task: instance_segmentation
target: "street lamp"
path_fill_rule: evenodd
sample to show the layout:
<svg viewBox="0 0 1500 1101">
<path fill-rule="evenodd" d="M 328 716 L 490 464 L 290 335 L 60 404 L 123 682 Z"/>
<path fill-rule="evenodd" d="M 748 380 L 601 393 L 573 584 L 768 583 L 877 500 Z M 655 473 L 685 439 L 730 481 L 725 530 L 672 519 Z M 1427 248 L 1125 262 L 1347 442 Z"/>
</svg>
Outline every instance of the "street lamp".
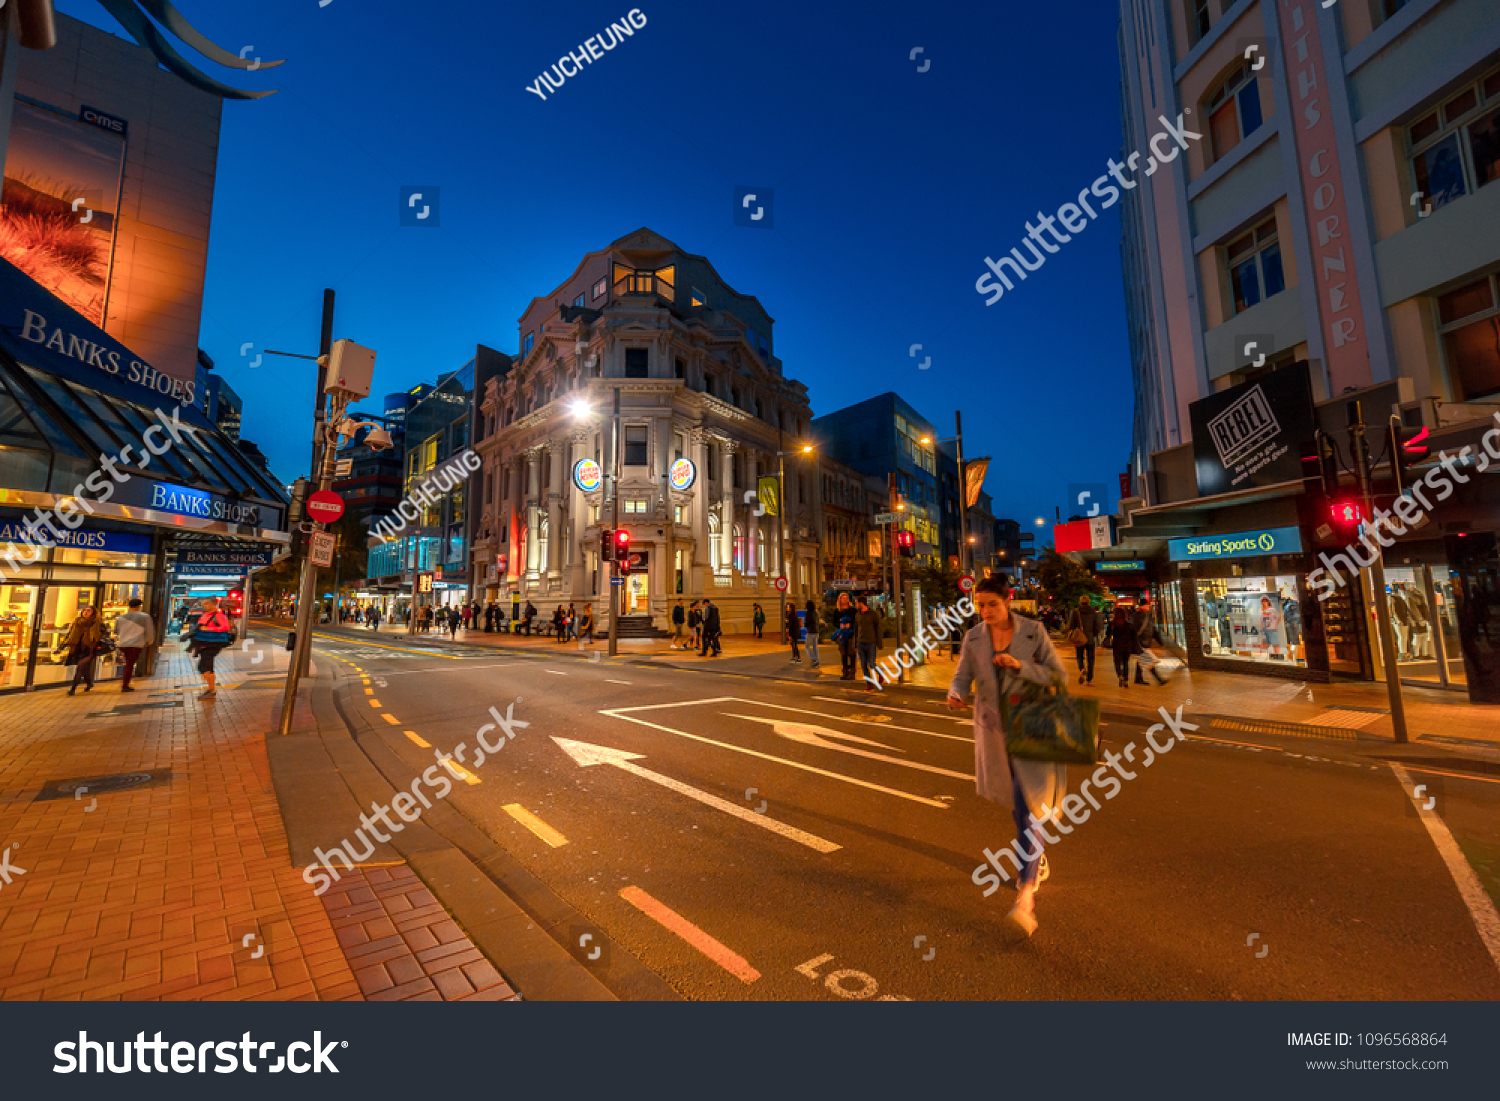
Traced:
<svg viewBox="0 0 1500 1101">
<path fill-rule="evenodd" d="M 812 444 L 804 444 L 793 450 L 785 450 L 778 446 L 778 542 L 777 551 L 780 576 L 786 583 L 780 594 L 780 612 L 783 635 L 787 634 L 787 602 L 790 597 L 790 588 L 791 582 L 785 559 L 785 521 L 786 505 L 785 482 L 785 457 L 789 455 L 810 455 L 814 449 Z M 778 426 L 778 445 L 784 442 L 784 433 Z"/>
</svg>

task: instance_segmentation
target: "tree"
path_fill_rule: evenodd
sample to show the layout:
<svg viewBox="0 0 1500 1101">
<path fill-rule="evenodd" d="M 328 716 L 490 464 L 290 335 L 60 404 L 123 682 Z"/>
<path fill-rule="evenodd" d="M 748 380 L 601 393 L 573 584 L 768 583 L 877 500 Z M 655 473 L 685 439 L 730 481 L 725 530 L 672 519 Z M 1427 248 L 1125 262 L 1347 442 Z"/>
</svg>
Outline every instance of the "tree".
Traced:
<svg viewBox="0 0 1500 1101">
<path fill-rule="evenodd" d="M 1056 551 L 1052 545 L 1042 551 L 1036 574 L 1042 588 L 1055 607 L 1074 607 L 1084 595 L 1108 596 L 1107 591 L 1094 574 L 1085 567 Z"/>
<path fill-rule="evenodd" d="M 959 571 L 921 561 L 903 560 L 902 571 L 903 582 L 914 582 L 929 606 L 956 604 L 963 595 L 958 587 Z"/>
</svg>

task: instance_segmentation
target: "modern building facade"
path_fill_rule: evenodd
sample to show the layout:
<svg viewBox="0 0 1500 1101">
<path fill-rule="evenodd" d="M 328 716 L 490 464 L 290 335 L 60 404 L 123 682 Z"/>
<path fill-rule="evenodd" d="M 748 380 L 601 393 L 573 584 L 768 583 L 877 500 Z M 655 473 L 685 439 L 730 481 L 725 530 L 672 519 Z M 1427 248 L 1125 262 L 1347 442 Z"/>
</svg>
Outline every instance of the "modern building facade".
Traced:
<svg viewBox="0 0 1500 1101">
<path fill-rule="evenodd" d="M 894 473 L 906 517 L 899 526 L 914 533 L 917 555 L 935 562 L 943 551 L 943 497 L 939 489 L 940 466 L 944 458 L 936 443 L 937 434 L 932 424 L 895 393 L 889 392 L 812 420 L 812 434 L 819 452 L 861 473 L 884 480 Z M 949 533 L 956 554 L 956 530 Z"/>
<path fill-rule="evenodd" d="M 599 532 L 618 526 L 629 533 L 633 564 L 622 590 L 622 621 L 634 629 L 665 628 L 675 600 L 710 597 L 719 605 L 726 632 L 749 628 L 751 603 L 775 604 L 779 527 L 761 481 L 778 475 L 778 457 L 785 459 L 785 558 L 791 597 L 804 601 L 818 590 L 817 465 L 800 450 L 810 419 L 805 386 L 786 377 L 774 350 L 773 320 L 755 297 L 734 291 L 703 256 L 693 255 L 646 228 L 585 256 L 565 282 L 532 302 L 520 319 L 514 367 L 485 381 L 479 397 L 475 449 L 483 461 L 472 558 L 474 594 L 486 600 L 531 600 L 545 617 L 557 603 L 592 604 L 602 630 L 609 599 L 608 565 L 600 560 Z M 619 400 L 620 439 L 612 435 L 615 400 Z"/>
<path fill-rule="evenodd" d="M 1295 469 L 1275 483 L 1236 463 L 1230 434 L 1213 429 L 1217 458 L 1204 439 L 1204 412 L 1289 384 L 1272 380 L 1307 363 L 1308 393 L 1271 409 L 1285 449 L 1295 456 L 1321 431 L 1338 444 L 1349 467 L 1351 401 L 1357 400 L 1378 461 L 1388 416 L 1429 429 L 1430 456 L 1479 446 L 1500 403 L 1500 189 L 1489 185 L 1500 177 L 1500 8 L 1488 0 L 1363 0 L 1327 5 L 1314 0 L 1154 0 L 1120 5 L 1125 177 L 1122 250 L 1136 402 L 1130 472 L 1140 497 L 1122 503 L 1121 548 L 1088 556 L 1145 560 L 1177 641 L 1195 665 L 1313 679 L 1384 676 L 1369 609 L 1376 598 L 1391 601 L 1402 679 L 1468 690 L 1474 699 L 1500 700 L 1500 674 L 1484 656 L 1484 624 L 1500 621 L 1495 534 L 1500 524 L 1500 478 L 1477 471 L 1385 553 L 1386 594 L 1357 582 L 1320 602 L 1308 577 L 1349 539 L 1329 525 L 1326 507 Z M 1172 539 L 1255 534 L 1259 553 L 1206 558 Z M 1139 165 L 1167 123 L 1194 132 L 1181 156 L 1147 174 Z M 1376 503 L 1391 503 L 1395 486 L 1377 460 Z M 1203 473 L 1218 461 L 1235 477 L 1206 486 Z"/>
</svg>

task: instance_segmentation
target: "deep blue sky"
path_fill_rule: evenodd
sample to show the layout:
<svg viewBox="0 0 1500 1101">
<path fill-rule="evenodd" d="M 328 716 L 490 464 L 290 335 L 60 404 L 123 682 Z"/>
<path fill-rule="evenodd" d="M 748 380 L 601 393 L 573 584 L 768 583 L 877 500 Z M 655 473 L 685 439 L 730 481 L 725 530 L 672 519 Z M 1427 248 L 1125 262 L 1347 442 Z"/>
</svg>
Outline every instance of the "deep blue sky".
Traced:
<svg viewBox="0 0 1500 1101">
<path fill-rule="evenodd" d="M 815 416 L 893 389 L 949 435 L 955 408 L 964 411 L 966 453 L 995 456 L 986 485 L 999 516 L 1052 518 L 1071 481 L 1115 484 L 1128 456 L 1132 404 L 1119 258 L 1118 204 L 992 307 L 974 289 L 984 258 L 1020 244 L 1025 220 L 1075 197 L 1120 149 L 1116 5 L 1098 0 L 1079 5 L 873 3 L 838 7 L 811 3 L 709 4 L 654 0 L 640 6 L 648 24 L 543 101 L 525 90 L 551 63 L 630 11 L 630 3 L 583 0 L 564 6 L 382 0 L 272 0 L 254 4 L 175 0 L 188 21 L 228 50 L 287 62 L 275 69 L 239 74 L 188 54 L 213 76 L 276 96 L 225 103 L 201 342 L 245 403 L 244 435 L 261 445 L 284 480 L 307 470 L 312 386 L 307 363 L 270 359 L 251 370 L 239 346 L 316 352 L 322 287 L 337 290 L 336 334 L 378 349 L 376 396 L 429 380 L 468 361 L 477 342 L 515 353 L 521 310 L 567 277 L 583 254 L 644 225 L 711 261 L 735 290 L 756 295 L 775 321 L 775 347 L 788 375 L 806 383 Z M 775 188 L 775 229 L 735 228 L 730 209 L 735 184 Z M 439 229 L 398 227 L 398 189 L 406 183 L 441 187 Z M 94 0 L 59 0 L 58 9 L 124 36 Z"/>
</svg>

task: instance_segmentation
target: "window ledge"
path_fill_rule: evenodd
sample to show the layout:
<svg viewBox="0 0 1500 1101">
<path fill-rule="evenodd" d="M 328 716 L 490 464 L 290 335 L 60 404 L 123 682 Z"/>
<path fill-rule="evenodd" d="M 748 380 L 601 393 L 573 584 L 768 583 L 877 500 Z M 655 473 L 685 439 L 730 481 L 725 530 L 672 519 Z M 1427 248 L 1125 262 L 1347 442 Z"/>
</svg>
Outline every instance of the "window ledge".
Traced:
<svg viewBox="0 0 1500 1101">
<path fill-rule="evenodd" d="M 1408 4 L 1372 32 L 1362 41 L 1346 53 L 1344 59 L 1344 69 L 1346 76 L 1351 75 L 1445 0 L 1411 0 Z"/>
<path fill-rule="evenodd" d="M 1188 72 L 1210 51 L 1227 32 L 1258 0 L 1237 0 L 1210 29 L 1207 35 L 1200 39 L 1174 68 L 1172 78 L 1175 83 L 1180 83 Z"/>
<path fill-rule="evenodd" d="M 1279 130 L 1273 115 L 1263 121 L 1260 127 L 1248 137 L 1241 140 L 1230 153 L 1216 162 L 1187 185 L 1186 198 L 1191 202 L 1220 181 L 1276 135 Z M 1205 134 L 1204 141 L 1210 140 L 1209 135 Z"/>
</svg>

